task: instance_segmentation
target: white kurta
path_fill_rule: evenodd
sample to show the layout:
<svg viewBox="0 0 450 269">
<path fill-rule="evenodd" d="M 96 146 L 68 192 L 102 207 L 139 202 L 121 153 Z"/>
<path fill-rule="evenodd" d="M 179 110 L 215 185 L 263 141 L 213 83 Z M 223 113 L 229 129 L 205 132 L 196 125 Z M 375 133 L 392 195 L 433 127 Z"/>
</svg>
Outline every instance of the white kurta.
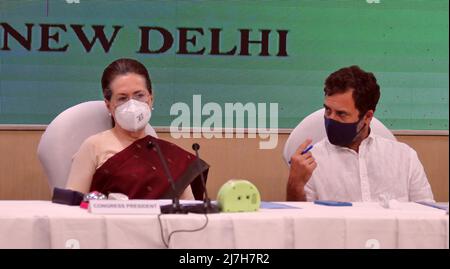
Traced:
<svg viewBox="0 0 450 269">
<path fill-rule="evenodd" d="M 317 167 L 305 187 L 306 196 L 308 201 L 319 200 L 328 200 L 362 202 L 379 202 L 383 196 L 389 199 L 395 199 L 399 201 L 433 201 L 433 194 L 422 165 L 415 151 L 406 144 L 381 137 L 372 133 L 361 143 L 358 153 L 351 149 L 334 145 L 326 138 L 317 143 L 311 151 L 317 163 Z"/>
</svg>

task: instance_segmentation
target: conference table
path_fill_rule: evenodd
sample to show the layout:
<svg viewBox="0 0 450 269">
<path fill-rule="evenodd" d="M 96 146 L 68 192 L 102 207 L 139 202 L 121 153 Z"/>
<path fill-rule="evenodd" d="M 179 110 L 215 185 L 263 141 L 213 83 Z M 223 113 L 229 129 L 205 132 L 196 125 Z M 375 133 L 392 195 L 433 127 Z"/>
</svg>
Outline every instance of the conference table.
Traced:
<svg viewBox="0 0 450 269">
<path fill-rule="evenodd" d="M 415 203 L 399 203 L 396 208 L 386 208 L 377 203 L 355 203 L 348 207 L 338 207 L 319 205 L 307 202 L 278 202 L 264 203 L 264 207 L 255 212 L 223 213 L 205 215 L 201 214 L 167 214 L 159 216 L 155 214 L 147 215 L 103 215 L 93 214 L 77 206 L 70 206 L 52 203 L 48 201 L 5 201 L 0 201 L 0 248 L 143 248 L 220 249 L 259 249 L 300 248 L 328 249 L 401 248 L 449 248 L 449 216 L 447 211 Z M 188 232 L 182 231 L 199 229 L 204 226 L 201 230 Z"/>
</svg>

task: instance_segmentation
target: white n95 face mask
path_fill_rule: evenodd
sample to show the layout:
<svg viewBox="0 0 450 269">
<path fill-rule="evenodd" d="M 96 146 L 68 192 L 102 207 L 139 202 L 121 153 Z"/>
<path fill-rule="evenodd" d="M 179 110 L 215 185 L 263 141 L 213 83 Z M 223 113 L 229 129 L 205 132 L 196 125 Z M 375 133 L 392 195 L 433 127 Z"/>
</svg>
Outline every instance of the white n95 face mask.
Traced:
<svg viewBox="0 0 450 269">
<path fill-rule="evenodd" d="M 115 119 L 118 124 L 124 129 L 133 132 L 143 129 L 147 124 L 150 119 L 151 115 L 151 111 L 149 105 L 146 103 L 134 100 L 135 99 L 131 99 L 120 106 L 116 107 L 115 112 Z"/>
</svg>

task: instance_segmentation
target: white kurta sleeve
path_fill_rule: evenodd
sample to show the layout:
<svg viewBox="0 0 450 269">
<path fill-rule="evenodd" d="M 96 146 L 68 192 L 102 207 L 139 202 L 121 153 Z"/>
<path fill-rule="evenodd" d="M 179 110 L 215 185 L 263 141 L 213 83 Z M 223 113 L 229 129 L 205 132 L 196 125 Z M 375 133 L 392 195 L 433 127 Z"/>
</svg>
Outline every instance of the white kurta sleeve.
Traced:
<svg viewBox="0 0 450 269">
<path fill-rule="evenodd" d="M 310 179 L 307 183 L 304 188 L 304 190 L 306 197 L 306 201 L 311 202 L 318 199 L 317 194 L 317 192 L 315 188 L 314 179 L 314 172 Z"/>
<path fill-rule="evenodd" d="M 409 191 L 408 189 L 409 196 L 409 200 L 413 202 L 423 201 L 434 202 L 433 194 L 429 183 L 423 167 L 418 157 L 416 152 L 412 149 L 410 149 L 410 155 L 409 178 Z"/>
</svg>

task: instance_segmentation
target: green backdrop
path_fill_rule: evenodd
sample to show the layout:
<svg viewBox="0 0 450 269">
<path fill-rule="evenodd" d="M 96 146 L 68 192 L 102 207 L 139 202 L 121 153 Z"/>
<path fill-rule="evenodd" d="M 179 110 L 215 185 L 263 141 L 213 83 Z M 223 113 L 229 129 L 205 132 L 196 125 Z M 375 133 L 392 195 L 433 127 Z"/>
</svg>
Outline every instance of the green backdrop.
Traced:
<svg viewBox="0 0 450 269">
<path fill-rule="evenodd" d="M 233 103 L 262 102 L 279 104 L 279 128 L 292 128 L 305 116 L 322 106 L 323 82 L 327 75 L 341 67 L 356 64 L 376 74 L 382 91 L 380 104 L 375 115 L 391 129 L 448 130 L 449 44 L 449 2 L 445 0 L 407 0 L 353 1 L 143 1 L 107 1 L 79 0 L 79 3 L 62 0 L 37 0 L 33 1 L 13 0 L 0 0 L 0 78 L 0 124 L 47 124 L 64 109 L 86 100 L 101 100 L 100 76 L 107 64 L 119 57 L 131 57 L 142 61 L 149 70 L 153 81 L 156 103 L 151 122 L 154 126 L 168 126 L 175 117 L 169 114 L 171 105 L 177 102 L 192 104 L 192 94 L 202 94 L 202 102 Z M 174 38 L 174 45 L 164 53 L 156 54 L 137 53 L 142 42 L 140 30 L 141 26 L 165 28 Z M 111 38 L 114 24 L 122 26 L 107 53 L 97 41 L 89 53 L 85 49 L 70 24 L 82 24 L 89 41 L 93 35 L 92 25 L 104 25 L 105 36 Z M 238 56 L 240 45 L 240 29 L 250 29 L 250 40 L 262 39 L 260 29 L 270 29 L 269 48 L 270 56 L 259 56 L 261 45 L 249 44 L 249 56 Z M 204 55 L 178 55 L 179 27 L 203 29 L 204 35 L 191 31 L 189 37 L 196 36 L 196 45 L 188 44 L 188 50 L 195 51 L 205 47 Z M 51 28 L 50 34 L 59 33 L 59 41 L 49 40 L 50 47 L 58 48 L 68 45 L 66 52 L 40 52 L 42 28 L 39 24 L 63 24 L 67 29 Z M 223 52 L 237 46 L 237 54 L 229 56 L 209 55 L 211 44 L 211 28 L 222 28 L 220 46 Z M 27 49 L 11 36 L 6 34 L 6 24 L 27 39 L 27 23 L 32 23 L 31 48 Z M 287 30 L 287 56 L 277 56 L 279 37 L 276 30 Z M 154 49 L 162 43 L 161 36 L 154 33 L 150 37 Z M 6 37 L 9 49 L 5 49 Z"/>
</svg>

